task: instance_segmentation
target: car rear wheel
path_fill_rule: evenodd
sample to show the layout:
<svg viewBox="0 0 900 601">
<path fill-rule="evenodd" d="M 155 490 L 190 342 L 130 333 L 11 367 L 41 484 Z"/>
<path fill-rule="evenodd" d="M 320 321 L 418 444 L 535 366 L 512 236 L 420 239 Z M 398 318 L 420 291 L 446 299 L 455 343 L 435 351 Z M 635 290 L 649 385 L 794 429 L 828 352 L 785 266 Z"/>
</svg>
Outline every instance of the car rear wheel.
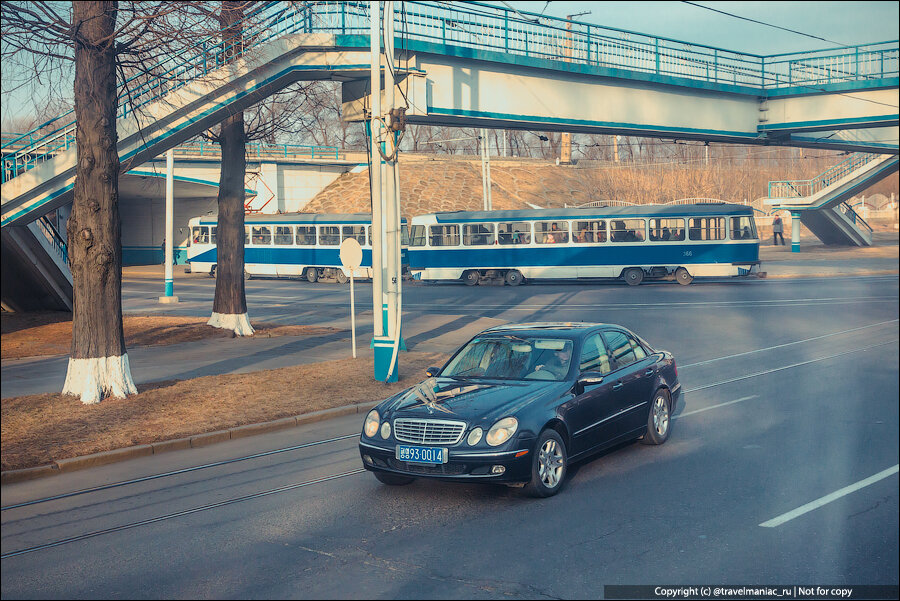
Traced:
<svg viewBox="0 0 900 601">
<path fill-rule="evenodd" d="M 567 472 L 567 457 L 565 445 L 559 433 L 552 429 L 547 429 L 542 432 L 535 447 L 535 451 L 532 463 L 532 478 L 525 488 L 525 492 L 531 496 L 538 497 L 548 497 L 557 493 L 561 487 Z"/>
<path fill-rule="evenodd" d="M 644 273 L 642 269 L 638 268 L 629 268 L 624 271 L 622 276 L 628 285 L 635 286 L 640 284 L 643 279 Z"/>
<path fill-rule="evenodd" d="M 667 390 L 663 389 L 658 389 L 654 395 L 651 404 L 647 425 L 647 432 L 641 440 L 642 443 L 657 445 L 662 444 L 668 439 L 671 422 L 670 409 L 670 398 Z"/>
<path fill-rule="evenodd" d="M 693 281 L 693 276 L 689 273 L 687 269 L 683 267 L 678 267 L 675 272 L 675 279 L 679 284 L 684 285 L 688 285 Z"/>
<path fill-rule="evenodd" d="M 374 472 L 374 475 L 378 481 L 384 484 L 392 486 L 400 486 L 407 485 L 413 482 L 414 478 L 405 476 L 380 472 Z"/>
</svg>

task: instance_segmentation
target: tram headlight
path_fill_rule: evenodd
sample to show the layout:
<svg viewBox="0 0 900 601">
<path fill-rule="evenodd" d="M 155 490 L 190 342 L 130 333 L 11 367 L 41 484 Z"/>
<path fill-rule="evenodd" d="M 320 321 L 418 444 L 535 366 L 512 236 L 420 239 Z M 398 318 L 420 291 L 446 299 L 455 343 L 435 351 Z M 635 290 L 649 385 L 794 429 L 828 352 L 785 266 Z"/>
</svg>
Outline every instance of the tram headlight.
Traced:
<svg viewBox="0 0 900 601">
<path fill-rule="evenodd" d="M 376 410 L 371 410 L 367 416 L 364 423 L 364 434 L 370 438 L 374 437 L 378 431 L 380 422 L 380 416 Z"/>
</svg>

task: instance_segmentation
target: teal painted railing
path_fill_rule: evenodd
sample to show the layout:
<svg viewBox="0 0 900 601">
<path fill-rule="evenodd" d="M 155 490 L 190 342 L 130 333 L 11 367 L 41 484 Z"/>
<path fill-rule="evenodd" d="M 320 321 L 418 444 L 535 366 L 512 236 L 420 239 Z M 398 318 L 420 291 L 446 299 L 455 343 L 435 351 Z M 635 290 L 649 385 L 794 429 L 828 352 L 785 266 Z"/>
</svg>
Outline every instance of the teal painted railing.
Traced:
<svg viewBox="0 0 900 601">
<path fill-rule="evenodd" d="M 772 181 L 768 183 L 768 192 L 769 198 L 798 198 L 811 196 L 879 157 L 881 155 L 869 153 L 853 153 L 845 159 L 827 170 L 815 178 L 807 180 L 794 180 Z"/>
<path fill-rule="evenodd" d="M 479 2 L 458 3 L 411 1 L 403 2 L 395 16 L 398 50 L 423 41 L 448 48 L 457 47 L 550 60 L 559 63 L 578 63 L 607 69 L 625 78 L 630 73 L 642 73 L 669 80 L 744 87 L 759 90 L 793 87 L 809 90 L 825 84 L 881 80 L 899 76 L 900 48 L 895 41 L 809 52 L 765 56 L 738 52 L 656 36 L 503 8 Z M 119 116 L 124 116 L 244 54 L 246 44 L 258 45 L 291 33 L 316 32 L 359 36 L 364 40 L 369 34 L 368 2 L 323 1 L 314 3 L 266 2 L 244 20 L 242 38 L 222 41 L 212 36 L 173 58 L 147 69 L 151 75 L 137 75 L 120 86 Z M 71 112 L 22 135 L 37 139 L 4 160 L 4 178 L 15 176 L 70 146 L 74 138 L 74 123 Z M 10 141 L 2 146 L 22 143 L 22 139 Z M 368 48 L 368 41 L 357 43 Z"/>
<path fill-rule="evenodd" d="M 843 202 L 839 207 L 840 211 L 846 215 L 853 225 L 860 229 L 868 232 L 869 236 L 872 236 L 873 231 L 872 227 L 854 210 L 848 202 Z"/>
<path fill-rule="evenodd" d="M 301 159 L 305 158 L 318 159 L 341 159 L 342 152 L 339 148 L 331 146 L 284 144 L 267 144 L 259 142 L 251 142 L 246 144 L 246 159 L 272 160 L 283 159 Z M 187 157 L 220 158 L 222 149 L 218 143 L 196 140 L 176 146 L 173 153 L 177 156 Z"/>
<path fill-rule="evenodd" d="M 67 242 L 62 236 L 53 223 L 47 216 L 42 216 L 35 222 L 42 233 L 51 245 L 63 262 L 67 264 Z"/>
</svg>

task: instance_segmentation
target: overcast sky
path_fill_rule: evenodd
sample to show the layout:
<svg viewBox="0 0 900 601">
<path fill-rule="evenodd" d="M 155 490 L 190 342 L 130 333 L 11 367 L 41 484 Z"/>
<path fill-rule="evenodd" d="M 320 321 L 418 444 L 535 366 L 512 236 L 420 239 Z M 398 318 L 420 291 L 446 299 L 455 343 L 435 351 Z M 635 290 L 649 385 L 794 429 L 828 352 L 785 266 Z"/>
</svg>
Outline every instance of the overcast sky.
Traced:
<svg viewBox="0 0 900 601">
<path fill-rule="evenodd" d="M 900 39 L 900 2 L 705 2 L 698 0 L 692 4 L 674 1 L 624 1 L 590 2 L 555 1 L 548 3 L 543 0 L 527 1 L 505 0 L 505 4 L 516 9 L 565 18 L 569 15 L 589 11 L 591 12 L 576 19 L 599 25 L 755 54 L 774 54 L 835 47 L 835 44 L 717 13 L 695 5 L 700 5 L 818 37 L 843 45 L 854 45 Z M 504 6 L 499 0 L 487 0 L 490 4 Z"/>
</svg>

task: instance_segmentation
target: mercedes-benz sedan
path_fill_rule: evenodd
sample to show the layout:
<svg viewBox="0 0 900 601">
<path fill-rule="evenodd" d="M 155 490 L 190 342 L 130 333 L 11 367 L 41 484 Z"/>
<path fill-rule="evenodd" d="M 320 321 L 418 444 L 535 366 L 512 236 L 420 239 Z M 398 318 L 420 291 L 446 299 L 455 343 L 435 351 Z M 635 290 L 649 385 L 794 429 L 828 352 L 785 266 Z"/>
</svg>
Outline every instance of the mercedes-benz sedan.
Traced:
<svg viewBox="0 0 900 601">
<path fill-rule="evenodd" d="M 380 403 L 366 417 L 358 446 L 364 466 L 386 485 L 403 485 L 418 478 L 522 484 L 534 497 L 555 495 L 563 484 L 569 463 L 636 437 L 649 444 L 663 444 L 670 434 L 671 418 L 681 394 L 675 361 L 670 352 L 654 349 L 631 331 L 613 324 L 555 323 L 533 323 L 495 327 L 481 332 L 456 352 L 443 368 L 428 368 L 425 381 Z"/>
</svg>

